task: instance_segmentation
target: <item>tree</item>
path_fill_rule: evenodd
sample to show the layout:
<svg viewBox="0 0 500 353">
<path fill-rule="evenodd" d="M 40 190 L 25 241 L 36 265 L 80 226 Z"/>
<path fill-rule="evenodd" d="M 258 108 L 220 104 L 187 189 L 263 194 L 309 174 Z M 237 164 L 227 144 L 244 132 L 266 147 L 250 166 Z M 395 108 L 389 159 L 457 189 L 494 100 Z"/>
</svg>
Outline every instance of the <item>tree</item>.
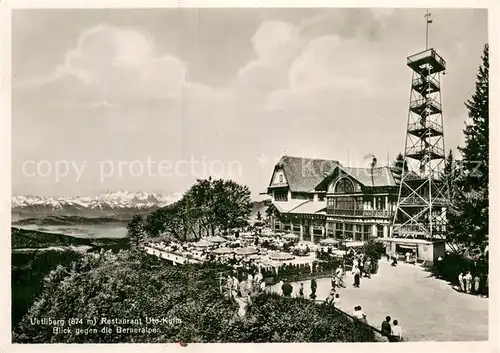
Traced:
<svg viewBox="0 0 500 353">
<path fill-rule="evenodd" d="M 403 173 L 404 171 L 404 173 L 408 172 L 408 166 L 406 162 L 402 153 L 399 153 L 396 157 L 391 169 L 392 169 L 394 175 L 396 180 L 399 182 L 401 180 Z"/>
<path fill-rule="evenodd" d="M 142 215 L 135 215 L 129 223 L 128 222 L 127 229 L 127 235 L 129 239 L 131 245 L 135 246 L 137 247 L 142 239 L 144 235 L 145 229 L 145 223 L 144 219 Z"/>
<path fill-rule="evenodd" d="M 453 200 L 456 192 L 456 181 L 458 180 L 459 174 L 458 162 L 454 158 L 453 151 L 450 149 L 444 163 L 444 166 L 441 178 L 446 189 L 445 193 L 450 201 Z"/>
<path fill-rule="evenodd" d="M 202 235 L 214 235 L 218 232 L 226 232 L 231 229 L 246 225 L 252 208 L 249 186 L 241 185 L 233 181 L 220 179 L 216 180 L 210 179 L 198 180 L 183 196 L 179 201 L 174 204 L 158 210 L 147 217 L 146 222 L 146 232 L 153 237 L 165 231 L 170 233 L 179 239 L 186 240 L 190 237 L 198 238 Z"/>
<path fill-rule="evenodd" d="M 318 305 L 311 301 L 303 299 L 283 298 L 277 295 L 262 295 L 255 298 L 244 319 L 237 317 L 238 305 L 219 292 L 218 279 L 221 273 L 229 273 L 230 267 L 208 263 L 195 265 L 169 266 L 161 259 L 141 252 L 123 251 L 116 254 L 105 252 L 96 256 L 88 255 L 66 267 L 60 266 L 46 277 L 43 291 L 14 332 L 13 343 L 124 343 L 213 342 L 361 342 L 374 340 L 373 330 L 357 326 L 342 314 L 325 305 Z M 70 327 L 72 331 L 62 334 L 54 334 L 52 325 L 34 325 L 31 321 L 46 318 L 65 320 L 64 329 L 71 318 L 76 319 Z M 102 319 L 140 319 L 142 323 L 126 322 L 103 322 Z M 158 324 L 146 324 L 146 317 L 160 319 Z M 87 334 L 77 333 L 81 329 L 95 329 L 98 331 Z M 120 333 L 119 328 L 136 329 L 134 333 Z M 97 319 L 96 324 L 89 324 L 93 319 Z M 158 331 L 145 331 L 145 329 L 155 329 Z"/>
<path fill-rule="evenodd" d="M 117 254 L 106 252 L 96 256 L 87 256 L 68 267 L 60 266 L 46 278 L 44 289 L 16 330 L 13 338 L 14 342 L 35 343 L 107 343 L 128 342 L 132 343 L 189 342 L 219 342 L 223 340 L 229 326 L 235 320 L 237 305 L 220 295 L 217 278 L 220 272 L 227 271 L 226 267 L 211 265 L 168 266 L 161 259 L 139 252 L 123 251 Z M 78 319 L 71 327 L 71 332 L 63 334 L 55 334 L 50 325 L 32 325 L 31 319 L 50 318 L 66 321 L 65 329 L 70 318 Z M 140 319 L 142 323 L 103 323 L 100 318 L 113 319 Z M 94 328 L 99 332 L 87 334 L 78 334 L 76 330 Z M 146 317 L 163 320 L 156 324 L 146 324 Z M 131 333 L 119 333 L 119 327 L 140 331 Z M 87 320 L 97 319 L 96 324 L 90 325 Z M 159 330 L 155 332 L 140 330 L 146 328 Z M 100 331 L 107 327 L 111 331 Z"/>
<path fill-rule="evenodd" d="M 468 178 L 463 179 L 462 185 L 465 191 L 476 189 L 488 184 L 489 139 L 489 51 L 488 44 L 486 44 L 483 51 L 482 62 L 477 75 L 475 91 L 471 98 L 465 104 L 468 110 L 469 122 L 465 122 L 465 127 L 463 131 L 465 136 L 465 147 L 458 147 L 462 154 L 465 169 L 468 175 Z"/>
<path fill-rule="evenodd" d="M 489 213 L 488 198 L 488 160 L 489 156 L 488 125 L 489 120 L 488 103 L 488 75 L 489 71 L 488 52 L 488 45 L 486 45 L 483 52 L 482 63 L 477 76 L 475 92 L 470 100 L 465 103 L 470 120 L 466 125 L 464 130 L 465 138 L 465 146 L 460 148 L 462 159 L 461 172 L 454 180 L 453 197 L 448 212 L 448 240 L 457 247 L 462 255 L 472 259 L 480 259 L 486 262 L 488 245 L 488 217 Z"/>
</svg>

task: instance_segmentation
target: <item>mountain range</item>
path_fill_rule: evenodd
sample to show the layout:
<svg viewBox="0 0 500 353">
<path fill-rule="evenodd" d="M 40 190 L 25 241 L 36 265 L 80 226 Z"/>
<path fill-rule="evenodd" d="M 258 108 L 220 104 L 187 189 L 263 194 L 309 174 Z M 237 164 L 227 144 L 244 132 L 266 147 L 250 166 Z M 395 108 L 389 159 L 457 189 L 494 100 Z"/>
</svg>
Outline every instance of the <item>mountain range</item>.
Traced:
<svg viewBox="0 0 500 353">
<path fill-rule="evenodd" d="M 111 217 L 119 219 L 130 219 L 134 214 L 141 213 L 148 213 L 154 210 L 172 203 L 178 200 L 181 196 L 146 192 L 118 191 L 113 192 L 107 192 L 96 196 L 74 197 L 56 197 L 25 195 L 23 196 L 12 196 L 11 205 L 12 220 L 17 221 L 21 219 L 51 216 L 65 216 L 96 217 Z"/>
</svg>

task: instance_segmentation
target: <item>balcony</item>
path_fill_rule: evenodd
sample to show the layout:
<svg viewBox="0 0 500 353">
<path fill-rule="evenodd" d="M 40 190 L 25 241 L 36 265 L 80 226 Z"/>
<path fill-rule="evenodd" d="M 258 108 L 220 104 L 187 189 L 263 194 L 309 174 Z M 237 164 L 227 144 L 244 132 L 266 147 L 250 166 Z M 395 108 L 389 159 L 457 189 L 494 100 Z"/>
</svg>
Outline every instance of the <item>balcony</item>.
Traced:
<svg viewBox="0 0 500 353">
<path fill-rule="evenodd" d="M 422 161 L 426 158 L 433 160 L 433 159 L 437 159 L 444 158 L 444 150 L 440 147 L 427 143 L 426 142 L 427 146 L 414 146 L 407 150 L 406 157 Z"/>
<path fill-rule="evenodd" d="M 441 105 L 437 100 L 429 98 L 426 99 L 424 98 L 413 100 L 410 104 L 410 110 L 414 113 L 420 116 L 427 116 L 440 113 L 442 112 Z"/>
<path fill-rule="evenodd" d="M 417 137 L 434 137 L 443 135 L 443 130 L 441 126 L 434 122 L 429 120 L 421 119 L 423 121 L 413 123 L 409 125 L 408 129 L 408 133 L 409 133 Z"/>
<path fill-rule="evenodd" d="M 392 217 L 392 213 L 386 210 L 361 210 L 359 209 L 351 210 L 327 209 L 327 214 L 331 215 L 340 216 L 364 217 L 366 217 L 387 218 Z"/>
<path fill-rule="evenodd" d="M 422 95 L 434 93 L 440 90 L 440 82 L 431 76 L 422 76 L 417 78 L 412 81 L 412 86 L 415 91 Z"/>
<path fill-rule="evenodd" d="M 444 59 L 440 56 L 437 53 L 434 49 L 429 49 L 412 55 L 407 58 L 407 65 L 413 70 L 424 76 L 433 74 L 444 71 L 446 68 L 446 63 Z"/>
</svg>

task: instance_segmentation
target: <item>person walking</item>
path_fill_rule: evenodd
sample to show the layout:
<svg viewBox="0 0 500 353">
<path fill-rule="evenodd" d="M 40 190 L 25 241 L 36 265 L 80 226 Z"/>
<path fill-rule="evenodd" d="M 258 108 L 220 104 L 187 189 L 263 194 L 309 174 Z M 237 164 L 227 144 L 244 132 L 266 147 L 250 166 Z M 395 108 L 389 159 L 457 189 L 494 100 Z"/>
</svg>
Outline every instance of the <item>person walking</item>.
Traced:
<svg viewBox="0 0 500 353">
<path fill-rule="evenodd" d="M 371 273 L 372 269 L 371 264 L 372 266 L 371 259 L 369 258 L 367 258 L 364 265 L 365 271 L 365 277 L 370 278 L 371 278 Z"/>
<path fill-rule="evenodd" d="M 381 334 L 389 340 L 387 341 L 391 341 L 391 318 L 390 316 L 386 316 L 386 320 L 381 323 Z"/>
<path fill-rule="evenodd" d="M 470 271 L 470 269 L 464 278 L 467 293 L 471 294 L 472 284 L 472 275 Z"/>
<path fill-rule="evenodd" d="M 465 285 L 463 272 L 460 272 L 459 277 L 458 275 L 459 287 L 462 292 L 465 292 Z"/>
<path fill-rule="evenodd" d="M 285 279 L 284 283 L 281 288 L 282 290 L 283 296 L 286 297 L 290 298 L 292 294 L 293 290 L 293 286 L 286 280 Z"/>
<path fill-rule="evenodd" d="M 474 276 L 474 292 L 475 294 L 479 294 L 480 288 L 480 279 L 479 275 L 476 274 L 475 278 Z"/>
<path fill-rule="evenodd" d="M 340 308 L 340 306 L 341 302 L 340 297 L 338 293 L 336 293 L 334 298 L 332 304 L 335 308 Z"/>
<path fill-rule="evenodd" d="M 316 297 L 317 283 L 315 278 L 314 276 L 311 280 L 310 286 L 311 290 L 310 298 L 313 299 L 317 298 Z"/>
<path fill-rule="evenodd" d="M 398 266 L 397 265 L 397 257 L 395 254 L 393 257 L 393 261 L 391 265 L 394 267 Z"/>
<path fill-rule="evenodd" d="M 360 271 L 358 267 L 354 267 L 352 273 L 354 277 L 354 281 L 353 285 L 355 288 L 359 288 L 360 284 Z"/>
<path fill-rule="evenodd" d="M 343 269 L 341 265 L 339 265 L 336 270 L 337 283 L 339 287 L 341 287 L 345 288 L 345 285 L 343 279 Z"/>
<path fill-rule="evenodd" d="M 399 342 L 403 341 L 402 329 L 401 326 L 398 325 L 398 320 L 394 320 L 391 329 L 391 338 L 390 342 Z"/>
<path fill-rule="evenodd" d="M 331 279 L 331 287 L 332 291 L 336 292 L 337 282 L 337 278 L 335 274 L 334 274 Z"/>
<path fill-rule="evenodd" d="M 300 285 L 298 294 L 299 298 L 304 298 L 304 285 L 302 281 L 300 284 Z"/>
</svg>

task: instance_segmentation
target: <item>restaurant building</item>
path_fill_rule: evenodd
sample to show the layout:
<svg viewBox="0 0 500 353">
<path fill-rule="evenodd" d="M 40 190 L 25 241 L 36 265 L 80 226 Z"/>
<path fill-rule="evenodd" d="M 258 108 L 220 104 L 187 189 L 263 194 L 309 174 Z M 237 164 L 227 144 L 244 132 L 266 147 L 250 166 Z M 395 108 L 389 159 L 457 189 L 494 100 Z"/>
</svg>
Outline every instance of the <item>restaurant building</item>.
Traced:
<svg viewBox="0 0 500 353">
<path fill-rule="evenodd" d="M 274 230 L 298 234 L 301 240 L 316 241 L 326 238 L 360 241 L 365 241 L 371 238 L 388 238 L 391 233 L 391 225 L 397 201 L 398 187 L 390 167 L 356 168 L 345 167 L 335 160 L 314 159 L 299 157 L 283 156 L 274 168 L 267 191 L 273 201 L 268 210 L 271 226 Z"/>
</svg>

